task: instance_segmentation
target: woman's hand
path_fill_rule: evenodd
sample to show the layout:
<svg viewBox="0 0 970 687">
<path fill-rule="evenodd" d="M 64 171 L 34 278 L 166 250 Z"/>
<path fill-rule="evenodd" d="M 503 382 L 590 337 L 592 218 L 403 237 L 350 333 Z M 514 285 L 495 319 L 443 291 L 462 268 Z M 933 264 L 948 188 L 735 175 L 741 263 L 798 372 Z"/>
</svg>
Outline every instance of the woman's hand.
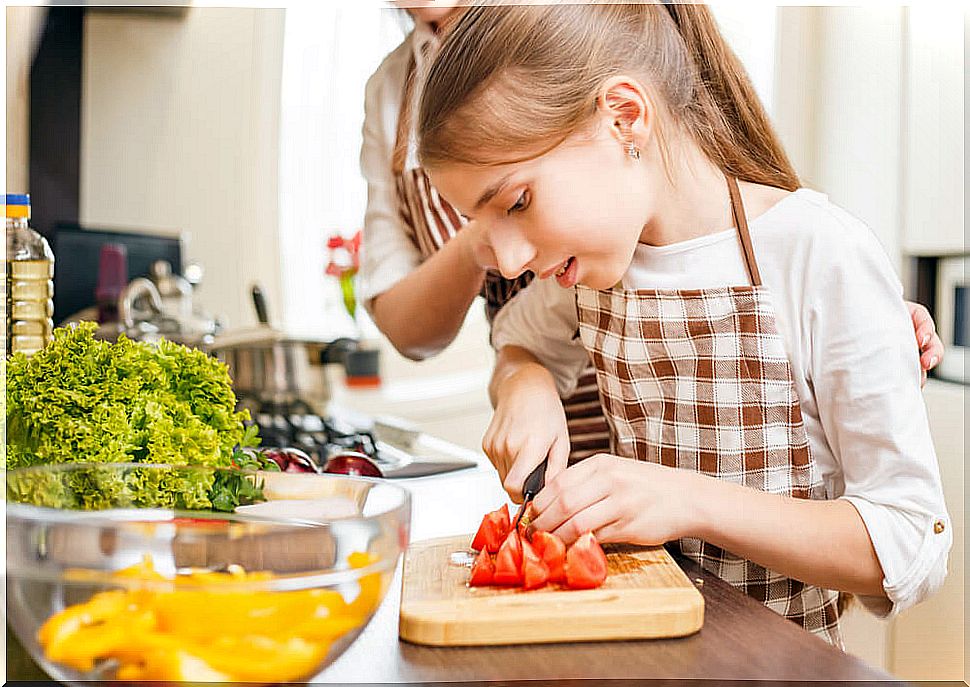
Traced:
<svg viewBox="0 0 970 687">
<path fill-rule="evenodd" d="M 547 480 L 565 469 L 570 447 L 564 410 L 550 373 L 537 362 L 518 362 L 513 370 L 505 374 L 493 385 L 495 411 L 482 443 L 482 448 L 497 470 L 505 488 L 515 502 L 521 502 L 523 484 L 532 470 L 548 456 Z"/>
<path fill-rule="evenodd" d="M 690 505 L 692 482 L 704 477 L 692 472 L 605 454 L 597 454 L 574 465 L 559 474 L 540 491 L 533 503 L 535 513 L 530 526 L 552 532 L 569 544 L 586 531 L 592 531 L 599 541 L 656 545 L 685 536 L 689 536 L 694 508 Z"/>
<path fill-rule="evenodd" d="M 476 265 L 481 270 L 497 269 L 497 261 L 493 250 L 485 238 L 484 228 L 474 220 L 469 220 L 461 229 L 453 240 L 459 239 L 462 243 L 468 263 Z"/>
<path fill-rule="evenodd" d="M 926 382 L 928 372 L 937 366 L 942 359 L 944 351 L 944 346 L 935 329 L 935 323 L 926 308 L 920 304 L 907 301 L 906 304 L 910 313 L 919 349 L 922 375 L 922 385 Z"/>
</svg>

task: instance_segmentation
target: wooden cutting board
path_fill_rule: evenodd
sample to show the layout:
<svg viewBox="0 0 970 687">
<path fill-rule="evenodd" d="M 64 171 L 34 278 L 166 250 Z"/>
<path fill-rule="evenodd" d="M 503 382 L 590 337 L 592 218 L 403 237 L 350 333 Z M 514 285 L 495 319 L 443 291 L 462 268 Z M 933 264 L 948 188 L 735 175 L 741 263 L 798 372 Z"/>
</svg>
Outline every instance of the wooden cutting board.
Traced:
<svg viewBox="0 0 970 687">
<path fill-rule="evenodd" d="M 698 590 L 663 547 L 605 547 L 610 574 L 602 586 L 592 590 L 570 590 L 555 584 L 531 592 L 515 588 L 487 587 L 469 588 L 466 584 L 471 569 L 462 561 L 472 536 L 466 535 L 417 543 L 409 548 L 405 556 L 399 630 L 400 638 L 413 643 L 443 646 L 459 646 L 616 640 L 684 636 L 698 631 L 703 623 L 704 601 Z"/>
</svg>

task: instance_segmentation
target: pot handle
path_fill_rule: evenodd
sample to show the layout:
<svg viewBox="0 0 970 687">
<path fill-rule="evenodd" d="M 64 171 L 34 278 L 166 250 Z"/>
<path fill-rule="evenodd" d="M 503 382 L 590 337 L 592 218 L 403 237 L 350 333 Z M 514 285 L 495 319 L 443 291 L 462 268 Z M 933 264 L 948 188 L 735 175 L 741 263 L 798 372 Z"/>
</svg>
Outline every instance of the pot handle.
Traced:
<svg viewBox="0 0 970 687">
<path fill-rule="evenodd" d="M 251 291 L 253 301 L 259 323 L 265 325 L 269 324 L 268 314 L 265 296 L 259 284 L 253 284 Z"/>
<path fill-rule="evenodd" d="M 347 353 L 357 350 L 360 344 L 357 340 L 345 337 L 341 337 L 327 344 L 321 349 L 320 356 L 320 363 L 325 365 L 332 363 L 344 363 Z"/>
</svg>

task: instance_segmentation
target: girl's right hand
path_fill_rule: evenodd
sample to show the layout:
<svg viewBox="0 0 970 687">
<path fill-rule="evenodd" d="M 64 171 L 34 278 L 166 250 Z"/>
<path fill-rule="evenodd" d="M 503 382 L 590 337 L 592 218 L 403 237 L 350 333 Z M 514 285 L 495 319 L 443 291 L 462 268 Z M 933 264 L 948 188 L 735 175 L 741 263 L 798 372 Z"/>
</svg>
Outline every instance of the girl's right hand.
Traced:
<svg viewBox="0 0 970 687">
<path fill-rule="evenodd" d="M 504 488 L 517 504 L 522 498 L 522 488 L 527 477 L 547 456 L 549 460 L 546 475 L 546 483 L 566 468 L 570 446 L 564 409 L 550 374 L 542 365 L 529 363 L 504 379 L 496 391 L 495 411 L 482 443 L 482 448 L 497 470 Z"/>
</svg>

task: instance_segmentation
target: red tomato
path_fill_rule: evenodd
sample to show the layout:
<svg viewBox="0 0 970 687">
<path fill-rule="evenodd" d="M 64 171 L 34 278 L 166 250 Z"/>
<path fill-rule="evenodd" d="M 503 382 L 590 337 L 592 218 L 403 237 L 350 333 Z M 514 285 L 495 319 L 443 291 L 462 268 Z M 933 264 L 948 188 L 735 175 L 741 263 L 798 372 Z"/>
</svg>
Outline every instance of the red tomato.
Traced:
<svg viewBox="0 0 970 687">
<path fill-rule="evenodd" d="M 519 585 L 523 579 L 521 571 L 523 555 L 522 542 L 517 532 L 511 531 L 499 549 L 495 564 L 494 583 L 502 585 Z"/>
<path fill-rule="evenodd" d="M 472 548 L 478 551 L 485 550 L 491 553 L 496 553 L 507 536 L 511 527 L 508 507 L 506 503 L 499 509 L 485 515 L 475 536 L 472 543 Z"/>
<path fill-rule="evenodd" d="M 495 567 L 490 554 L 484 550 L 477 555 L 472 566 L 470 578 L 468 582 L 469 586 L 486 586 L 492 584 L 495 571 Z"/>
<path fill-rule="evenodd" d="M 607 577 L 607 562 L 605 554 L 592 533 L 588 531 L 575 541 L 566 554 L 565 573 L 567 585 L 571 588 L 580 589 L 588 589 L 600 586 Z"/>
<path fill-rule="evenodd" d="M 522 582 L 523 588 L 527 590 L 538 588 L 546 584 L 549 579 L 549 569 L 545 562 L 540 558 L 529 542 L 521 539 L 522 551 Z"/>
<path fill-rule="evenodd" d="M 565 582 L 564 566 L 566 557 L 566 548 L 562 540 L 552 533 L 541 531 L 535 531 L 532 536 L 531 544 L 536 553 L 542 560 L 548 568 L 550 582 Z"/>
</svg>

